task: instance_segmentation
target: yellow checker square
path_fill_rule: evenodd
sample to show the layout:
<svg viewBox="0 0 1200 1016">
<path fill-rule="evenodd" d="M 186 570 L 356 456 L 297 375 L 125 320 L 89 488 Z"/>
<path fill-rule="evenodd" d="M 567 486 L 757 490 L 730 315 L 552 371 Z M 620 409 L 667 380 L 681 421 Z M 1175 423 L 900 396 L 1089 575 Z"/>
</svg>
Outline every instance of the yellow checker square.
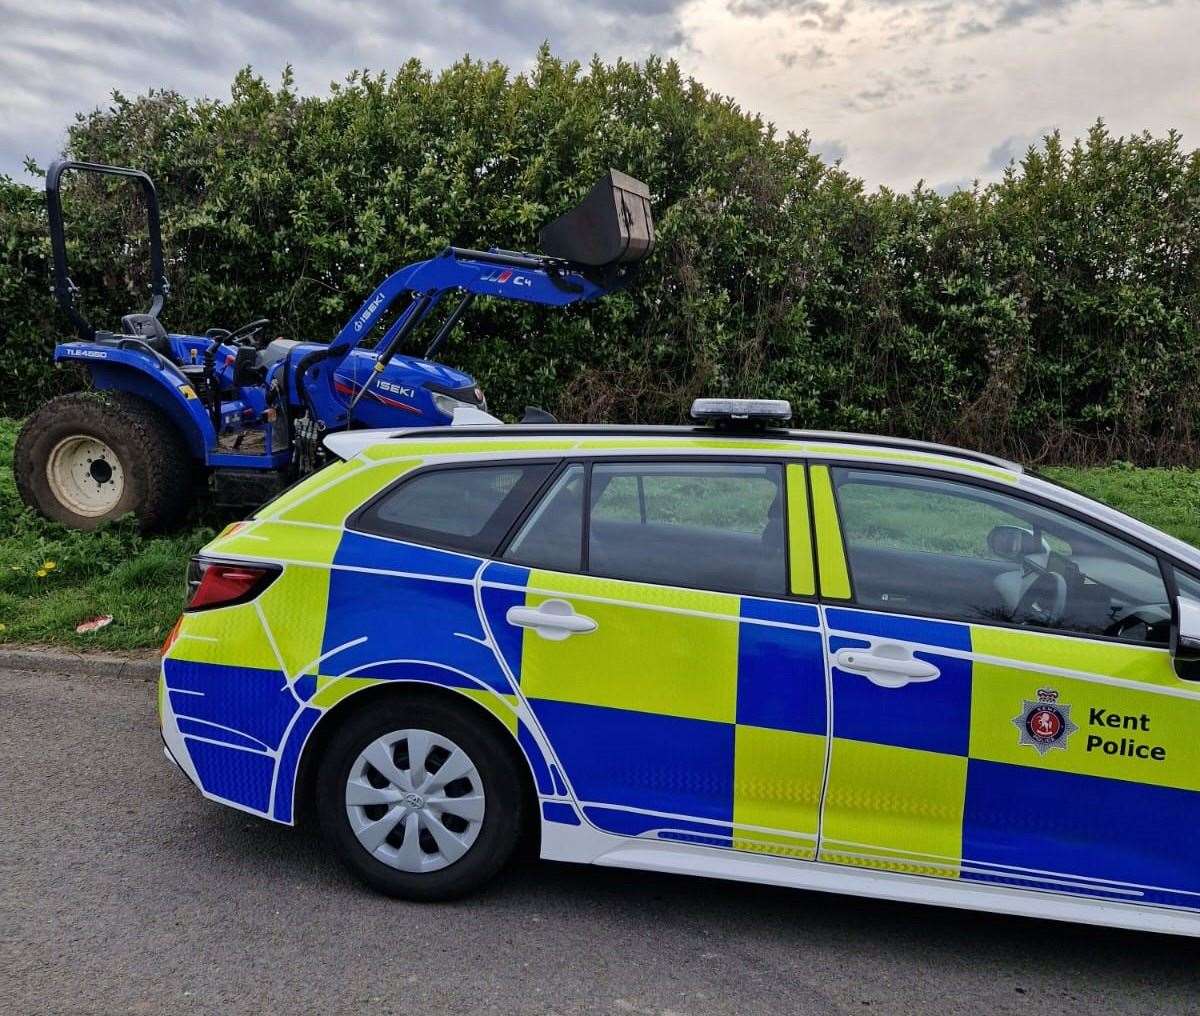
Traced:
<svg viewBox="0 0 1200 1016">
<path fill-rule="evenodd" d="M 363 463 L 359 460 L 352 460 L 335 462 L 301 480 L 268 504 L 260 513 L 260 517 L 275 517 L 293 505 L 336 480 L 362 468 Z"/>
<path fill-rule="evenodd" d="M 279 664 L 266 639 L 254 603 L 184 614 L 179 634 L 167 655 L 171 660 L 228 665 L 235 660 L 238 666 L 267 670 L 279 670 Z"/>
<path fill-rule="evenodd" d="M 821 860 L 906 873 L 955 878 L 959 875 L 967 768 L 966 757 L 836 738 L 833 739 L 823 822 Z"/>
<path fill-rule="evenodd" d="M 530 576 L 527 606 L 536 607 L 550 599 L 566 599 L 575 612 L 595 620 L 597 630 L 562 641 L 547 640 L 528 628 L 523 637 L 521 686 L 529 697 L 730 723 L 735 719 L 737 685 L 739 597 L 726 594 L 701 592 L 583 576 L 534 571 Z"/>
<path fill-rule="evenodd" d="M 346 518 L 370 498 L 405 473 L 422 464 L 420 459 L 405 459 L 367 466 L 340 476 L 326 489 L 285 509 L 278 517 L 285 521 L 304 522 L 340 526 Z"/>
<path fill-rule="evenodd" d="M 1139 683 L 1173 687 L 1192 687 L 1178 678 L 1174 670 L 1169 652 L 1164 648 L 1148 647 L 1026 631 L 971 625 L 972 650 L 979 656 L 988 656 L 1011 660 L 1028 666 L 1057 667 L 1103 676 L 1133 680 Z"/>
<path fill-rule="evenodd" d="M 363 454 L 366 458 L 377 461 L 396 458 L 420 456 L 487 455 L 509 452 L 564 451 L 574 447 L 577 439 L 549 438 L 507 439 L 493 438 L 485 441 L 457 440 L 381 442 L 365 450 Z"/>
<path fill-rule="evenodd" d="M 1200 791 L 1200 741 L 1195 734 L 1200 721 L 1200 701 L 1130 688 L 976 662 L 973 669 L 970 753 L 973 758 L 1040 769 Z M 1026 703 L 1039 703 L 1039 692 L 1054 693 L 1054 706 L 1070 725 L 1056 747 L 1039 751 L 1028 737 L 1022 738 L 1018 721 L 1027 709 Z"/>
<path fill-rule="evenodd" d="M 813 454 L 830 455 L 840 458 L 885 459 L 890 462 L 905 462 L 928 466 L 932 468 L 946 468 L 974 473 L 995 480 L 1015 484 L 1019 475 L 1016 471 L 999 469 L 972 462 L 961 457 L 899 452 L 890 448 L 856 448 L 843 445 L 810 445 L 805 450 Z"/>
<path fill-rule="evenodd" d="M 277 647 L 288 676 L 294 678 L 314 667 L 320 655 L 324 635 L 329 593 L 330 573 L 328 568 L 288 564 L 285 574 L 260 596 L 259 604 L 269 632 Z"/>
<path fill-rule="evenodd" d="M 509 731 L 513 736 L 517 735 L 518 722 L 517 705 L 517 699 L 515 695 L 504 694 L 482 689 L 459 689 L 465 696 L 480 704 L 495 716 Z"/>
<path fill-rule="evenodd" d="M 819 735 L 742 725 L 735 729 L 734 806 L 735 848 L 807 860 L 814 859 L 825 754 L 825 738 Z"/>
<path fill-rule="evenodd" d="M 744 438 L 697 438 L 689 436 L 687 440 L 676 438 L 647 438 L 632 436 L 619 438 L 583 438 L 575 446 L 580 449 L 611 450 L 678 449 L 682 451 L 701 449 L 708 451 L 728 451 L 736 454 L 747 451 L 771 451 L 792 454 L 797 453 L 797 445 L 789 442 L 748 440 Z"/>
<path fill-rule="evenodd" d="M 342 535 L 340 530 L 314 528 L 272 521 L 256 521 L 217 541 L 205 548 L 205 552 L 214 556 L 229 555 L 268 560 L 298 561 L 326 565 L 332 561 Z"/>
<path fill-rule="evenodd" d="M 376 678 L 339 677 L 320 676 L 317 680 L 316 691 L 311 700 L 310 705 L 327 710 L 354 694 L 365 689 L 389 683 L 385 680 Z M 481 689 L 454 689 L 477 703 L 491 712 L 515 737 L 518 723 L 516 696 L 479 688 Z"/>
</svg>

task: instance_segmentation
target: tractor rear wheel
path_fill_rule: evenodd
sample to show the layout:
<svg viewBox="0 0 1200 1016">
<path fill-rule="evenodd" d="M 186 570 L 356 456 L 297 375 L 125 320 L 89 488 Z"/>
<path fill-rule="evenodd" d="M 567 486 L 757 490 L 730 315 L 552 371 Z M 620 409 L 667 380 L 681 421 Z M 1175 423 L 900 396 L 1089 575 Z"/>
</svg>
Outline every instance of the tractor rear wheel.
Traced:
<svg viewBox="0 0 1200 1016">
<path fill-rule="evenodd" d="M 73 528 L 88 530 L 132 511 L 145 531 L 166 528 L 184 516 L 190 504 L 193 462 L 175 425 L 155 406 L 135 396 L 118 392 L 84 392 L 53 398 L 26 421 L 14 448 L 13 471 L 22 500 L 45 516 Z"/>
</svg>

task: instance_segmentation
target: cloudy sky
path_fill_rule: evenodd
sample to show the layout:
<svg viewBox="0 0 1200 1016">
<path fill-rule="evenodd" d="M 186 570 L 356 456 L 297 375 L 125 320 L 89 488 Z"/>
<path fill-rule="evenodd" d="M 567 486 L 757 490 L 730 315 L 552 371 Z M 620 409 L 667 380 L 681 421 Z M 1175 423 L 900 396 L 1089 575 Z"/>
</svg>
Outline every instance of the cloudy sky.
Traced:
<svg viewBox="0 0 1200 1016">
<path fill-rule="evenodd" d="M 1182 130 L 1186 144 L 1200 147 L 1200 0 L 485 0 L 0 0 L 0 171 L 18 175 L 26 154 L 46 163 L 59 149 L 72 114 L 102 105 L 114 87 L 132 96 L 150 87 L 171 87 L 189 95 L 224 96 L 235 69 L 249 63 L 271 80 L 290 62 L 302 90 L 320 93 L 352 68 L 387 69 L 414 55 L 438 68 L 466 53 L 524 68 L 544 38 L 559 55 L 643 58 L 649 51 L 675 57 L 687 73 L 790 130 L 809 130 L 818 149 L 867 181 L 905 189 L 920 180 L 942 189 L 995 177 L 1045 131 L 1057 127 L 1072 137 L 1102 115 L 1116 132 Z"/>
</svg>

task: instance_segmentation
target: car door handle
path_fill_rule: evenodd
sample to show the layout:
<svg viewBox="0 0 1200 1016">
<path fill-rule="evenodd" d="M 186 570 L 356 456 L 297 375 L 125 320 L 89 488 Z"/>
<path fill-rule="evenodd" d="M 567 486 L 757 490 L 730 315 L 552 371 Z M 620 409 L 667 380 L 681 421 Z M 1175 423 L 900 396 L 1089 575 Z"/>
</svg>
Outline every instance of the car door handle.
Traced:
<svg viewBox="0 0 1200 1016">
<path fill-rule="evenodd" d="M 536 608 L 518 606 L 510 607 L 506 614 L 506 620 L 515 626 L 533 629 L 541 638 L 557 641 L 562 640 L 573 634 L 585 634 L 597 630 L 597 623 L 591 618 L 574 612 L 572 605 L 563 600 L 552 599 L 544 602 Z"/>
<path fill-rule="evenodd" d="M 940 676 L 940 669 L 929 662 L 915 658 L 910 648 L 892 643 L 882 643 L 867 649 L 842 648 L 835 655 L 835 663 L 842 670 L 865 677 L 874 684 L 883 688 L 899 688 L 908 684 L 932 681 Z"/>
</svg>

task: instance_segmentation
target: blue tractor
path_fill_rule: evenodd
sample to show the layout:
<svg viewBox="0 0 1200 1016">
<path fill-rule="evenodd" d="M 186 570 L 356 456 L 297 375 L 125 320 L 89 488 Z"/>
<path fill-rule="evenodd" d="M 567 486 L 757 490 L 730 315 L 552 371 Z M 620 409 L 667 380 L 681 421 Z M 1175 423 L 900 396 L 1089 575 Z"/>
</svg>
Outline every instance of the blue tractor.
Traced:
<svg viewBox="0 0 1200 1016">
<path fill-rule="evenodd" d="M 235 329 L 211 328 L 203 335 L 169 333 L 159 319 L 170 289 L 165 275 L 156 190 L 150 178 L 139 170 L 63 160 L 51 165 L 45 185 L 54 264 L 54 293 L 79 338 L 56 345 L 54 361 L 81 365 L 90 376 L 91 390 L 53 398 L 27 420 L 14 449 L 14 473 L 22 499 L 45 516 L 83 530 L 132 511 L 146 531 L 170 526 L 210 487 L 221 504 L 259 503 L 324 463 L 324 435 L 355 428 L 406 428 L 485 419 L 487 401 L 473 377 L 432 360 L 477 296 L 559 307 L 602 297 L 627 285 L 636 265 L 650 254 L 655 239 L 648 188 L 615 169 L 602 178 L 579 204 L 540 231 L 541 254 L 450 247 L 431 258 L 405 266 L 380 283 L 330 343 L 268 337 L 269 320 L 257 319 Z M 68 270 L 59 182 L 68 170 L 124 177 L 141 184 L 147 216 L 152 298 L 148 310 L 123 316 L 120 331 L 98 331 L 80 312 Z M 433 333 L 421 359 L 400 352 L 422 324 Z"/>
</svg>

